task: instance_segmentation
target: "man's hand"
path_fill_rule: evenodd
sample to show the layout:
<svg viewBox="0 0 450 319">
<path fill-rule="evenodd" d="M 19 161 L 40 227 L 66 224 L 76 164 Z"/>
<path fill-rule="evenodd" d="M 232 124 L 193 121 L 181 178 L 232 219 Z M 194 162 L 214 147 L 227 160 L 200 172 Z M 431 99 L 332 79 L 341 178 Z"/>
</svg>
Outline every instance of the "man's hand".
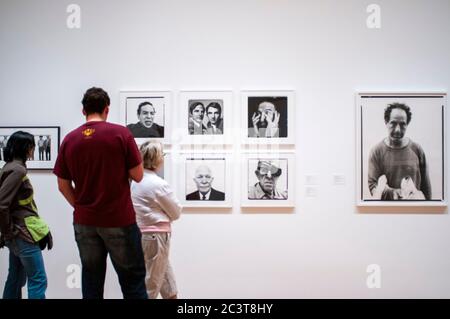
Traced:
<svg viewBox="0 0 450 319">
<path fill-rule="evenodd" d="M 383 193 L 386 188 L 390 188 L 389 187 L 387 183 L 387 178 L 385 175 L 381 175 L 378 179 L 376 188 L 374 189 L 373 196 L 374 199 L 381 199 Z"/>
<path fill-rule="evenodd" d="M 278 130 L 279 121 L 280 117 L 280 113 L 276 111 L 273 113 L 271 112 L 267 117 L 266 115 L 267 123 L 268 123 L 266 131 L 266 137 L 273 137 L 277 134 L 276 133 Z"/>
<path fill-rule="evenodd" d="M 405 200 L 412 199 L 421 199 L 425 200 L 425 197 L 423 193 L 417 189 L 412 179 L 408 176 L 404 178 L 403 178 L 401 182 L 401 188 L 399 191 L 399 195 L 400 199 L 407 199 Z"/>
<path fill-rule="evenodd" d="M 260 121 L 262 116 L 260 115 L 262 114 L 254 113 L 252 117 L 253 126 L 255 134 L 255 136 L 257 136 L 258 138 L 259 134 L 258 125 L 257 125 Z"/>
</svg>

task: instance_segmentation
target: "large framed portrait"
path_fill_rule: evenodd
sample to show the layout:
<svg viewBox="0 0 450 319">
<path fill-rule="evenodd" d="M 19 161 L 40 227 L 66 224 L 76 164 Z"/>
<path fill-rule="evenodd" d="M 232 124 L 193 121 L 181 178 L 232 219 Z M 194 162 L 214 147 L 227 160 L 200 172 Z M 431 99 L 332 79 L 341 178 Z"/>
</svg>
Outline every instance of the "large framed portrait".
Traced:
<svg viewBox="0 0 450 319">
<path fill-rule="evenodd" d="M 18 131 L 21 131 L 29 133 L 34 136 L 35 144 L 35 148 L 34 152 L 27 161 L 26 165 L 29 170 L 52 170 L 54 167 L 56 159 L 58 154 L 60 142 L 60 127 L 56 126 L 40 127 L 42 126 L 16 126 L 12 127 L 0 127 L 0 168 L 5 164 L 5 153 L 7 144 L 12 134 Z"/>
<path fill-rule="evenodd" d="M 242 136 L 244 144 L 295 144 L 295 137 L 294 122 L 295 118 L 294 95 L 294 91 L 283 90 L 285 91 L 241 91 L 241 104 L 242 108 L 241 112 L 242 124 Z"/>
<path fill-rule="evenodd" d="M 149 139 L 155 139 L 160 141 L 165 144 L 169 144 L 171 140 L 171 132 L 173 128 L 171 123 L 172 95 L 170 91 L 120 91 L 120 122 L 128 128 L 135 138 L 137 144 L 141 144 Z"/>
<path fill-rule="evenodd" d="M 232 144 L 232 127 L 234 114 L 233 109 L 233 96 L 232 91 L 180 91 L 179 110 L 182 113 L 180 126 L 182 135 L 181 138 L 181 144 Z"/>
<path fill-rule="evenodd" d="M 357 165 L 357 206 L 447 206 L 446 176 L 447 172 L 446 149 L 446 93 L 358 93 L 356 97 L 357 131 L 356 161 Z"/>
<path fill-rule="evenodd" d="M 241 197 L 241 207 L 295 207 L 295 201 L 294 197 L 295 191 L 295 152 L 287 152 L 274 153 L 244 153 L 241 159 L 241 174 L 242 178 Z"/>
<path fill-rule="evenodd" d="M 178 195 L 181 202 L 184 207 L 232 207 L 232 166 L 230 153 L 181 153 L 178 160 L 180 169 L 178 170 L 180 178 L 178 184 L 179 186 Z"/>
</svg>

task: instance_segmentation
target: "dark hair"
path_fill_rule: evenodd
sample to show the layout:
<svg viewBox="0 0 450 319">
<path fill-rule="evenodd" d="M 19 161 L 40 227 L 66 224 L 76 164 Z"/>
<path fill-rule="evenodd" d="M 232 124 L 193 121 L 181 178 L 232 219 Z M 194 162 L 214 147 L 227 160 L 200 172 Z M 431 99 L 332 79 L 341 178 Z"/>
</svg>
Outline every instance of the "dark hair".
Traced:
<svg viewBox="0 0 450 319">
<path fill-rule="evenodd" d="M 35 143 L 34 136 L 29 133 L 21 131 L 17 131 L 10 136 L 7 143 L 6 147 L 4 151 L 5 162 L 10 162 L 16 159 L 20 159 L 25 163 L 29 154 L 30 149 L 35 148 Z"/>
<path fill-rule="evenodd" d="M 149 102 L 145 101 L 147 102 L 144 102 L 140 103 L 137 110 L 137 114 L 140 115 L 142 107 L 146 105 L 152 106 L 153 108 L 153 105 Z"/>
<path fill-rule="evenodd" d="M 407 116 L 407 124 L 409 124 L 411 120 L 412 116 L 412 114 L 410 110 L 410 107 L 405 104 L 396 102 L 396 103 L 389 104 L 385 109 L 384 113 L 384 117 L 385 123 L 388 123 L 390 120 L 390 118 L 392 110 L 397 108 L 405 111 Z"/>
<path fill-rule="evenodd" d="M 197 106 L 201 105 L 203 108 L 204 109 L 205 109 L 204 104 L 200 102 L 195 102 L 189 106 L 189 112 L 191 115 L 193 111 Z"/>
<path fill-rule="evenodd" d="M 107 93 L 102 88 L 92 87 L 86 91 L 83 97 L 82 101 L 83 109 L 87 115 L 98 113 L 96 114 L 102 114 L 106 107 L 110 106 L 110 99 Z"/>
<path fill-rule="evenodd" d="M 211 102 L 211 103 L 207 105 L 206 109 L 206 113 L 208 113 L 208 109 L 211 107 L 218 109 L 221 116 L 222 108 L 221 110 L 221 105 L 219 103 L 215 102 Z"/>
</svg>

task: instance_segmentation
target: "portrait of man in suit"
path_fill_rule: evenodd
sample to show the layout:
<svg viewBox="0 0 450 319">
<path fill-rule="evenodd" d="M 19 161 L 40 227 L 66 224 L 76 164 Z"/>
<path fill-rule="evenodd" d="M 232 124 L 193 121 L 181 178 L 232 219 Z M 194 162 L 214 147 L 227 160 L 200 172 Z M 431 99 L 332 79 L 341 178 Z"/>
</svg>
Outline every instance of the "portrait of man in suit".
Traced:
<svg viewBox="0 0 450 319">
<path fill-rule="evenodd" d="M 212 186 L 214 180 L 214 176 L 209 166 L 201 164 L 197 167 L 194 174 L 193 180 L 198 190 L 186 195 L 186 200 L 193 201 L 205 200 L 212 201 L 225 201 L 225 193 L 215 189 Z"/>
</svg>

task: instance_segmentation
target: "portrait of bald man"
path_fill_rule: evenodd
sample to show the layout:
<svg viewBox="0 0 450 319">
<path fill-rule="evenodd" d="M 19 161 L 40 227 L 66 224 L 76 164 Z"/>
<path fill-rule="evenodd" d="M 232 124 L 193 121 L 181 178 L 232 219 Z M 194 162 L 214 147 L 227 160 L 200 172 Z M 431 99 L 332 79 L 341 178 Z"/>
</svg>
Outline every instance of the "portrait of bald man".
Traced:
<svg viewBox="0 0 450 319">
<path fill-rule="evenodd" d="M 209 166 L 202 164 L 197 167 L 194 174 L 193 180 L 198 190 L 186 195 L 186 200 L 193 201 L 203 200 L 214 201 L 225 201 L 225 193 L 217 190 L 212 187 L 213 182 L 214 178 L 213 174 Z"/>
</svg>

